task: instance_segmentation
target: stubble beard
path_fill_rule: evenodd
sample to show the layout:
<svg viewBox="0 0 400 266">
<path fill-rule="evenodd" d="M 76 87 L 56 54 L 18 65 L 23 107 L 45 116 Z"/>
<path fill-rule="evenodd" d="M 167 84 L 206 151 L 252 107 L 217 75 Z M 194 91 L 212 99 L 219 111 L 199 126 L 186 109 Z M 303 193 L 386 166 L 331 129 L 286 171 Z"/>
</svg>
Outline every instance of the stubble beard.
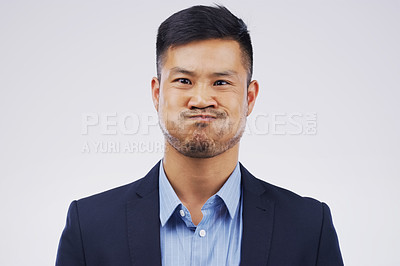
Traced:
<svg viewBox="0 0 400 266">
<path fill-rule="evenodd" d="M 224 140 L 225 136 L 232 133 L 234 124 L 228 121 L 228 117 L 225 117 L 224 125 L 217 129 L 212 129 L 213 125 L 211 124 L 197 122 L 190 126 L 195 128 L 191 133 L 185 135 L 184 132 L 188 131 L 187 126 L 183 121 L 177 122 L 169 121 L 167 126 L 164 121 L 160 112 L 159 117 L 159 124 L 166 141 L 176 150 L 183 155 L 192 158 L 211 158 L 221 154 L 235 146 L 240 141 L 245 129 L 247 117 L 247 107 L 246 110 L 241 114 L 239 123 L 236 132 L 232 138 Z M 217 121 L 211 122 L 216 123 Z"/>
</svg>

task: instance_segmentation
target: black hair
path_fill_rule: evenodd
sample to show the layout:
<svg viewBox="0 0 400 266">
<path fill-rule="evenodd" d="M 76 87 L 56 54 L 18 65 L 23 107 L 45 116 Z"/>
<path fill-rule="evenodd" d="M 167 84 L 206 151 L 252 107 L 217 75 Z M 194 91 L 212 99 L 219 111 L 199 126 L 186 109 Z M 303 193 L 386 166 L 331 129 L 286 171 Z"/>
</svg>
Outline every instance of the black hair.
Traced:
<svg viewBox="0 0 400 266">
<path fill-rule="evenodd" d="M 161 77 L 161 68 L 166 53 L 169 47 L 183 45 L 195 41 L 214 39 L 224 39 L 238 41 L 243 55 L 243 61 L 244 65 L 248 70 L 248 84 L 250 82 L 253 70 L 253 51 L 250 36 L 246 25 L 242 20 L 231 13 L 226 7 L 220 5 L 214 6 L 204 6 L 198 5 L 179 11 L 168 18 L 159 26 L 158 31 L 156 45 L 156 54 L 157 74 L 159 81 Z"/>
</svg>

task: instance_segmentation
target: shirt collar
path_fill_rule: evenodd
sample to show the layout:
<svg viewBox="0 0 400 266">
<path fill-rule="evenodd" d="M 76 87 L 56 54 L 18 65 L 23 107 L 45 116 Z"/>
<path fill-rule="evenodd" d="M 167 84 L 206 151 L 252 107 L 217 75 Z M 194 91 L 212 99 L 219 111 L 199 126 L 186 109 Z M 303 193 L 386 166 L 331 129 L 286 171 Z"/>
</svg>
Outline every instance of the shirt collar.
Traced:
<svg viewBox="0 0 400 266">
<path fill-rule="evenodd" d="M 165 224 L 169 219 L 176 208 L 178 206 L 182 203 L 181 202 L 175 192 L 165 174 L 162 160 L 161 160 L 159 172 L 159 186 L 160 208 L 160 218 L 161 226 L 164 226 Z"/>
<path fill-rule="evenodd" d="M 229 212 L 231 219 L 233 219 L 239 203 L 241 194 L 241 175 L 239 163 L 238 162 L 234 170 L 227 180 L 221 188 L 216 194 L 217 195 L 223 200 Z"/>
<path fill-rule="evenodd" d="M 177 207 L 182 204 L 180 200 L 176 194 L 165 174 L 162 160 L 161 160 L 159 172 L 159 186 L 160 208 L 160 218 L 161 226 L 164 226 L 171 216 Z M 239 164 L 238 162 L 235 169 L 221 188 L 216 194 L 222 199 L 225 204 L 232 219 L 235 215 L 236 210 L 240 200 L 241 192 L 241 174 Z"/>
</svg>

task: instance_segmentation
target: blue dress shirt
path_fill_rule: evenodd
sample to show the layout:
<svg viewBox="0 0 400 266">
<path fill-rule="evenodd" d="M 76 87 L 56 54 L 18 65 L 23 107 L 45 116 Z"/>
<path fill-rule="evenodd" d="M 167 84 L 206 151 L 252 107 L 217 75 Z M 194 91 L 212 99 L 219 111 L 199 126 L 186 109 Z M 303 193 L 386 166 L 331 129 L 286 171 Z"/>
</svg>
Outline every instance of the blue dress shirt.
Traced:
<svg viewBox="0 0 400 266">
<path fill-rule="evenodd" d="M 234 266 L 240 264 L 241 243 L 242 235 L 242 201 L 241 176 L 239 162 L 230 176 L 222 187 L 216 194 L 209 198 L 202 208 L 203 217 L 201 221 L 197 226 L 193 224 L 189 211 L 182 203 L 179 199 L 166 176 L 164 170 L 163 165 L 161 162 L 159 174 L 160 222 L 160 236 L 162 265 L 167 266 L 220 266 L 225 265 Z"/>
</svg>

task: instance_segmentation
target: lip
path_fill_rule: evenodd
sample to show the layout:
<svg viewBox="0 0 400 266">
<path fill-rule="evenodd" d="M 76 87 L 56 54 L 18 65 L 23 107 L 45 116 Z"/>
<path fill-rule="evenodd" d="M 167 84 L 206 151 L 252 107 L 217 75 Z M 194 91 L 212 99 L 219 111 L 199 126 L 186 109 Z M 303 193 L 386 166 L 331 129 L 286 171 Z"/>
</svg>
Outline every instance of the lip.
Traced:
<svg viewBox="0 0 400 266">
<path fill-rule="evenodd" d="M 213 115 L 209 114 L 196 114 L 198 115 L 193 115 L 189 116 L 189 119 L 199 121 L 212 121 L 216 119 L 217 118 Z"/>
</svg>

